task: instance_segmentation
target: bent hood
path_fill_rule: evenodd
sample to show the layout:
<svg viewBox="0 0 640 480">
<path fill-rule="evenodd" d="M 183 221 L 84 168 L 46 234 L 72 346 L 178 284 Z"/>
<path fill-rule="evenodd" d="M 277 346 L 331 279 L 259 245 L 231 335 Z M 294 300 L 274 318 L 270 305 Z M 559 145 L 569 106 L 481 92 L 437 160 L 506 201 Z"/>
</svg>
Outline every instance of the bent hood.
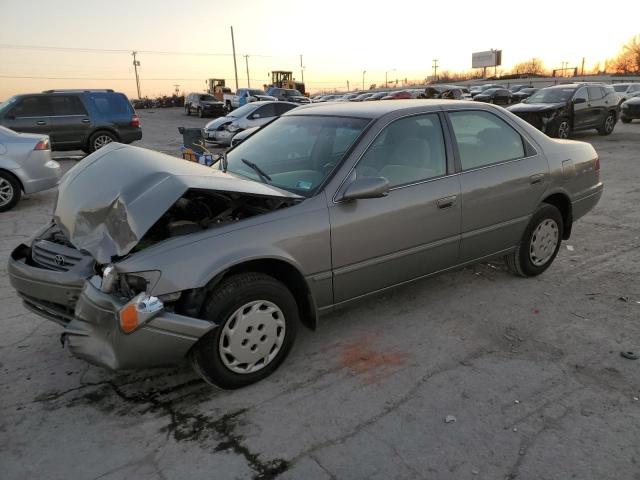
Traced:
<svg viewBox="0 0 640 480">
<path fill-rule="evenodd" d="M 514 113 L 521 112 L 538 112 L 546 110 L 555 110 L 564 107 L 566 103 L 559 102 L 561 103 L 537 103 L 533 104 L 529 103 L 520 103 L 506 108 L 510 111 Z"/>
<path fill-rule="evenodd" d="M 290 192 L 265 184 L 238 177 L 222 171 L 146 149 L 115 143 L 111 143 L 84 159 L 64 175 L 59 184 L 59 193 L 54 213 L 54 220 L 75 247 L 88 252 L 100 263 L 109 263 L 114 256 L 123 256 L 129 253 L 157 220 L 189 189 L 198 189 L 251 194 L 275 197 L 302 198 Z"/>
</svg>

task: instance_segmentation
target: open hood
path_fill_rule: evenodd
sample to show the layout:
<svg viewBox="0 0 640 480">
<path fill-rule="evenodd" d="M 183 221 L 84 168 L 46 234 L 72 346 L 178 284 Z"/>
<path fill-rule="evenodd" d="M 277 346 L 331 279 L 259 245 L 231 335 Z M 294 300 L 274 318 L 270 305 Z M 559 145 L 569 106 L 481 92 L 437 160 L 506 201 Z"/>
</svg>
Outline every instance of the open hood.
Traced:
<svg viewBox="0 0 640 480">
<path fill-rule="evenodd" d="M 59 193 L 54 213 L 54 220 L 75 247 L 88 252 L 100 263 L 107 263 L 114 257 L 128 254 L 157 220 L 189 189 L 236 193 L 279 198 L 302 198 L 290 192 L 223 172 L 219 170 L 142 148 L 111 143 L 84 159 L 64 175 L 59 184 Z"/>
</svg>

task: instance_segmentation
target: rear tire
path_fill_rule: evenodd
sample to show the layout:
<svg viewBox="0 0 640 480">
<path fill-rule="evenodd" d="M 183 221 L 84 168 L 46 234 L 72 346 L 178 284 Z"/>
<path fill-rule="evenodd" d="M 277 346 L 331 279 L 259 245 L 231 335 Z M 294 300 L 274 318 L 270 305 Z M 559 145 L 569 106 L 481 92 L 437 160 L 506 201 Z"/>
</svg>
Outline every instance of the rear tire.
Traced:
<svg viewBox="0 0 640 480">
<path fill-rule="evenodd" d="M 203 118 L 203 112 L 201 108 L 198 108 L 197 113 L 197 114 L 199 118 Z"/>
<path fill-rule="evenodd" d="M 521 241 L 514 251 L 505 257 L 506 264 L 511 272 L 517 275 L 525 277 L 537 276 L 545 271 L 554 260 L 559 250 L 562 241 L 563 219 L 561 214 L 557 207 L 543 202 L 538 208 L 533 215 L 525 231 Z"/>
<path fill-rule="evenodd" d="M 0 212 L 4 212 L 12 209 L 19 202 L 22 193 L 20 184 L 16 177 L 9 173 L 0 170 Z"/>
<path fill-rule="evenodd" d="M 112 142 L 117 141 L 117 139 L 113 133 L 104 130 L 102 131 L 98 131 L 91 135 L 89 141 L 88 150 L 92 153 L 106 145 Z"/>
<path fill-rule="evenodd" d="M 203 317 L 219 325 L 201 338 L 192 349 L 191 358 L 195 370 L 206 381 L 223 389 L 236 389 L 256 382 L 270 375 L 284 360 L 289 352 L 294 341 L 299 320 L 298 308 L 294 297 L 284 284 L 274 278 L 262 273 L 250 272 L 230 276 L 214 289 L 206 301 Z"/>
<path fill-rule="evenodd" d="M 192 115 L 191 114 L 190 108 L 189 107 L 185 107 L 185 114 L 188 116 Z"/>
<path fill-rule="evenodd" d="M 613 132 L 615 125 L 616 121 L 616 117 L 615 113 L 611 112 L 605 117 L 604 122 L 600 128 L 598 128 L 598 133 L 603 136 L 609 135 Z"/>
</svg>

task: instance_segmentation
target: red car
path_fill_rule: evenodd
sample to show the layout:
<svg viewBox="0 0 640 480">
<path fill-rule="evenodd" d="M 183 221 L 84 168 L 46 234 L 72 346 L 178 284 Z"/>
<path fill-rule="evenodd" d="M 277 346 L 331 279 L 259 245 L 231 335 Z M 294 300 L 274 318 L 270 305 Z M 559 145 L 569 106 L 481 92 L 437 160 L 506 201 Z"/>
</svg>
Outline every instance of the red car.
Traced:
<svg viewBox="0 0 640 480">
<path fill-rule="evenodd" d="M 393 92 L 386 96 L 381 98 L 381 100 L 403 99 L 411 99 L 413 98 L 412 94 L 408 91 L 396 91 L 398 92 Z"/>
</svg>

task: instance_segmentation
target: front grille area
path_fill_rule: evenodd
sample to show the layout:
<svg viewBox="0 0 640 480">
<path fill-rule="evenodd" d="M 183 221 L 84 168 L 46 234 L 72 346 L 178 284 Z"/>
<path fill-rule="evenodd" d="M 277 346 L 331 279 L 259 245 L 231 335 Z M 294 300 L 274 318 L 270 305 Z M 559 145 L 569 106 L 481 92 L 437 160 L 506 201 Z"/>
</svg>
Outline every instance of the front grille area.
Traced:
<svg viewBox="0 0 640 480">
<path fill-rule="evenodd" d="M 23 294 L 21 294 L 25 306 L 35 313 L 43 316 L 64 326 L 66 326 L 74 317 L 73 307 L 61 305 L 60 304 L 33 297 Z"/>
<path fill-rule="evenodd" d="M 36 240 L 32 246 L 32 260 L 39 265 L 45 268 L 58 271 L 68 271 L 79 262 L 82 258 L 79 252 L 72 248 L 56 243 L 51 242 L 44 240 Z"/>
<path fill-rule="evenodd" d="M 531 112 L 514 112 L 518 116 L 527 122 L 535 127 L 540 130 L 542 129 L 542 122 L 540 117 L 537 113 Z"/>
</svg>

